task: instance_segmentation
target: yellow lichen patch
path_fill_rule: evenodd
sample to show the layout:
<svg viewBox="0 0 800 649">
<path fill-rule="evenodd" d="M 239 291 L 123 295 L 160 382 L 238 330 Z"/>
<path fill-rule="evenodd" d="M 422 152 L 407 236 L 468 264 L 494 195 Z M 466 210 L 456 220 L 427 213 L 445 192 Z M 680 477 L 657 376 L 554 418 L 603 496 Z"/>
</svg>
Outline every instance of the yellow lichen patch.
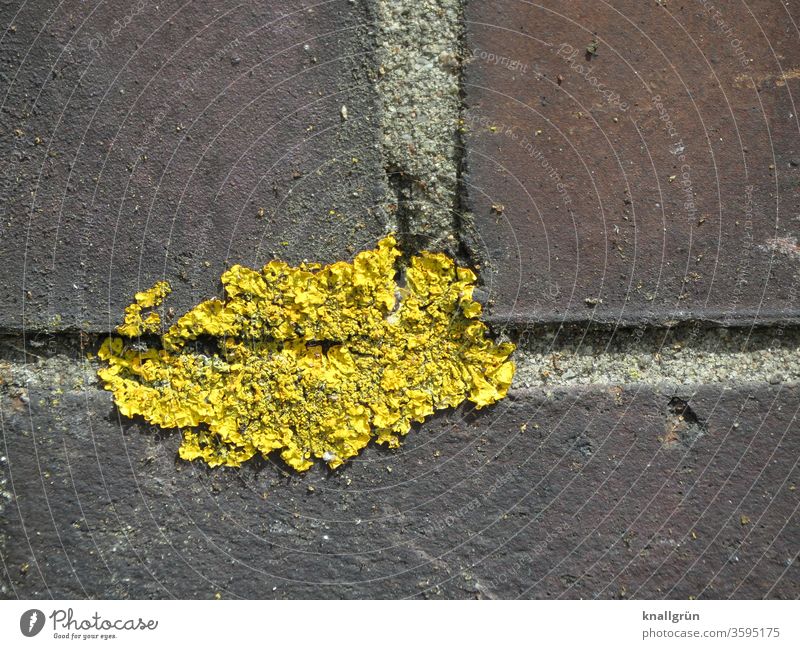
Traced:
<svg viewBox="0 0 800 649">
<path fill-rule="evenodd" d="M 515 347 L 511 343 L 495 344 L 487 337 L 487 326 L 478 320 L 482 308 L 472 298 L 475 275 L 441 253 L 423 253 L 412 258 L 405 272 L 405 288 L 397 284 L 395 264 L 400 254 L 395 239 L 389 235 L 374 250 L 361 252 L 352 263 L 338 262 L 325 267 L 309 264 L 293 267 L 275 260 L 259 271 L 236 265 L 222 275 L 226 298 L 205 301 L 178 319 L 160 338 L 160 344 L 143 350 L 128 339 L 160 331 L 159 314 L 141 312 L 159 306 L 170 290 L 164 281 L 137 295 L 116 335 L 105 339 L 98 356 L 106 364 L 98 372 L 124 416 L 138 415 L 163 428 L 185 428 L 179 456 L 187 460 L 202 459 L 210 465 L 237 466 L 257 453 L 279 451 L 283 460 L 298 471 L 306 471 L 317 457 L 335 469 L 374 439 L 394 447 L 411 426 L 441 408 L 455 407 L 467 398 L 481 408 L 505 397 L 514 373 L 514 364 L 507 359 Z"/>
<path fill-rule="evenodd" d="M 159 282 L 146 291 L 136 293 L 134 297 L 135 302 L 126 308 L 124 323 L 117 328 L 118 333 L 127 337 L 139 336 L 145 333 L 157 333 L 161 325 L 160 315 L 152 311 L 143 318 L 142 313 L 143 309 L 149 309 L 160 305 L 171 290 L 167 282 Z"/>
</svg>

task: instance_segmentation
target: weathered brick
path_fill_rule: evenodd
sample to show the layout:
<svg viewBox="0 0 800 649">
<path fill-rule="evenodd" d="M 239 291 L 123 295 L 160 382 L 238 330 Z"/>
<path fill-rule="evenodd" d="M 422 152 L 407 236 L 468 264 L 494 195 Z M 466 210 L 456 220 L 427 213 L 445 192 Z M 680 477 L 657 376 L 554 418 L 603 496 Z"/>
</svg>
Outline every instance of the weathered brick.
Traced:
<svg viewBox="0 0 800 649">
<path fill-rule="evenodd" d="M 96 9 L 74 3 L 32 3 L 22 6 L 2 45 L 5 79 L 1 139 L 5 162 L 0 190 L 4 196 L 0 245 L 0 328 L 110 330 L 135 292 L 165 278 L 174 285 L 170 305 L 179 314 L 219 291 L 219 276 L 232 262 L 257 266 L 276 256 L 289 260 L 335 261 L 372 246 L 386 230 L 382 209 L 385 191 L 377 130 L 367 4 L 338 0 L 306 8 L 289 8 L 282 2 L 245 3 L 223 9 L 213 2 L 105 3 Z"/>
<path fill-rule="evenodd" d="M 798 120 L 792 97 L 800 64 L 795 31 L 786 28 L 789 8 L 776 1 L 764 0 L 748 6 L 719 5 L 720 16 L 706 13 L 701 2 L 663 5 L 627 0 L 610 4 L 548 1 L 536 4 L 503 1 L 467 3 L 468 46 L 472 54 L 465 76 L 469 208 L 476 214 L 477 254 L 489 260 L 484 271 L 498 321 L 602 320 L 610 322 L 667 321 L 693 319 L 730 322 L 793 320 L 798 316 L 798 196 Z"/>
<path fill-rule="evenodd" d="M 46 380 L 33 363 L 24 372 L 26 382 L 8 382 L 2 399 L 5 490 L 13 496 L 0 519 L 8 597 L 214 597 L 389 597 L 604 597 L 799 597 L 796 552 L 800 440 L 796 420 L 800 399 L 797 387 L 607 388 L 520 392 L 481 414 L 465 409 L 442 413 L 409 434 L 398 452 L 374 446 L 336 472 L 317 467 L 302 476 L 286 473 L 276 458 L 227 471 L 177 460 L 178 432 L 154 431 L 140 421 L 121 420 L 108 395 L 51 362 Z"/>
</svg>

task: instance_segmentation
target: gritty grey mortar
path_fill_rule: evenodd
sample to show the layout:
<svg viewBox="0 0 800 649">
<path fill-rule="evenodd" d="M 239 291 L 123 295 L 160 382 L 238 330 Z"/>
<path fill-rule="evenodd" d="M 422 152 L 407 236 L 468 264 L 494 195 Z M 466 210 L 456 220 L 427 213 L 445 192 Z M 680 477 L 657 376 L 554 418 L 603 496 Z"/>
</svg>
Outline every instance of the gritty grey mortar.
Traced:
<svg viewBox="0 0 800 649">
<path fill-rule="evenodd" d="M 637 383 L 687 385 L 725 383 L 732 384 L 768 383 L 775 384 L 800 382 L 800 330 L 792 328 L 730 329 L 686 325 L 669 329 L 659 328 L 642 328 L 604 331 L 544 327 L 514 336 L 520 345 L 513 357 L 518 365 L 512 388 L 528 388 L 546 386 L 618 385 Z"/>
<path fill-rule="evenodd" d="M 512 389 L 589 386 L 612 386 L 644 383 L 652 385 L 749 384 L 783 384 L 800 382 L 800 328 L 762 328 L 753 330 L 684 326 L 669 329 L 653 328 L 614 330 L 585 330 L 543 326 L 520 332 L 499 335 L 500 340 L 512 340 L 518 346 L 512 357 L 517 367 Z M 99 338 L 81 351 L 77 342 L 65 337 L 43 348 L 15 336 L 0 339 L 0 392 L 26 402 L 28 387 L 49 387 L 56 397 L 60 392 L 101 388 L 96 373 L 100 365 L 85 353 L 98 345 Z"/>
<path fill-rule="evenodd" d="M 462 7 L 458 0 L 418 0 L 412 3 L 389 0 L 377 0 L 378 39 L 378 71 L 377 88 L 382 104 L 383 149 L 390 183 L 397 192 L 399 219 L 398 227 L 420 244 L 430 248 L 441 248 L 445 239 L 452 239 L 458 188 L 458 132 L 461 107 L 460 84 L 461 45 L 463 29 Z"/>
</svg>

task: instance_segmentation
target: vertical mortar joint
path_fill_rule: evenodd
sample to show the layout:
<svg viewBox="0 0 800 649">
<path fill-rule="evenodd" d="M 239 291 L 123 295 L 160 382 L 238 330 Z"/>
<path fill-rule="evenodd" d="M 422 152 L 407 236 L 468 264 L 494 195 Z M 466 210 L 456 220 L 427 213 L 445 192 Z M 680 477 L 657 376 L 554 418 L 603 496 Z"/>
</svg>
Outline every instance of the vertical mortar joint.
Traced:
<svg viewBox="0 0 800 649">
<path fill-rule="evenodd" d="M 407 2 L 376 0 L 378 63 L 377 91 L 380 98 L 384 164 L 392 194 L 389 199 L 395 216 L 395 224 L 404 254 L 411 255 L 423 249 L 444 250 L 453 256 L 470 261 L 461 237 L 463 217 L 460 195 L 463 149 L 460 134 L 462 103 L 461 65 L 464 58 L 464 16 L 462 0 L 414 0 Z"/>
</svg>

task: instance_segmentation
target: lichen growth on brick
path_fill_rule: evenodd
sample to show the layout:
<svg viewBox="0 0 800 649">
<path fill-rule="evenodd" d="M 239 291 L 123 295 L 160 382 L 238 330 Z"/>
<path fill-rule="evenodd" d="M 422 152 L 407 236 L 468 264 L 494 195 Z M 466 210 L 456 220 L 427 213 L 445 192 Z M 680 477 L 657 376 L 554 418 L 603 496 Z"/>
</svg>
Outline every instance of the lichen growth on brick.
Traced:
<svg viewBox="0 0 800 649">
<path fill-rule="evenodd" d="M 388 236 L 373 250 L 359 253 L 352 263 L 340 262 L 324 267 L 312 263 L 293 267 L 281 261 L 271 261 L 260 271 L 235 265 L 222 275 L 226 298 L 206 300 L 177 320 L 154 345 L 144 348 L 131 339 L 160 330 L 161 320 L 155 311 L 170 290 L 163 281 L 135 296 L 135 301 L 126 311 L 125 322 L 102 345 L 98 356 L 105 363 L 98 373 L 124 416 L 140 415 L 159 427 L 184 429 L 180 457 L 186 460 L 202 459 L 210 465 L 237 466 L 257 454 L 279 450 L 284 461 L 298 471 L 306 471 L 317 457 L 334 469 L 373 440 L 396 447 L 415 421 L 421 422 L 437 409 L 457 406 L 467 398 L 481 408 L 505 397 L 516 367 L 508 358 L 514 349 L 511 343 L 496 344 L 487 338 L 487 326 L 479 320 L 481 305 L 472 299 L 475 275 L 443 254 L 422 252 L 404 269 L 405 287 L 397 285 L 395 263 L 400 254 L 394 237 Z"/>
<path fill-rule="evenodd" d="M 151 309 L 161 303 L 171 290 L 168 282 L 158 282 L 148 290 L 136 293 L 134 297 L 134 302 L 125 309 L 124 323 L 117 328 L 117 332 L 123 336 L 130 337 L 140 336 L 144 333 L 157 333 L 161 326 L 161 319 L 157 312 L 151 311 L 143 318 L 142 313 L 143 309 Z"/>
</svg>

